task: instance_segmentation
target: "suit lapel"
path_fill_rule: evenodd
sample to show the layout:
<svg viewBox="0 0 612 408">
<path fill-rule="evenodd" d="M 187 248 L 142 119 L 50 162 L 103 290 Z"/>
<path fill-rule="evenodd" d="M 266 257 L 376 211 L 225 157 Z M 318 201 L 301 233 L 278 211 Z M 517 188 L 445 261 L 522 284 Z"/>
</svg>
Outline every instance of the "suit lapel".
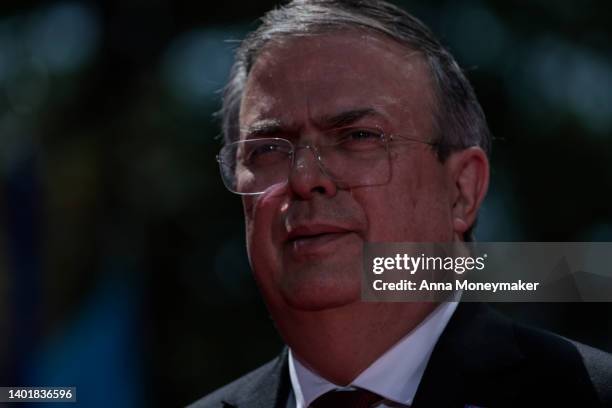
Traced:
<svg viewBox="0 0 612 408">
<path fill-rule="evenodd" d="M 241 390 L 240 395 L 229 398 L 223 401 L 224 407 L 247 408 L 285 408 L 287 403 L 290 390 L 290 381 L 288 373 L 288 352 L 286 347 L 281 353 L 270 367 Z"/>
<path fill-rule="evenodd" d="M 453 317 L 444 331 L 434 349 L 412 404 L 413 408 L 436 406 L 444 407 L 455 406 L 463 407 L 467 405 L 490 406 L 495 400 L 509 401 L 515 399 L 516 387 L 508 386 L 507 380 L 512 377 L 513 367 L 518 367 L 523 358 L 514 339 L 512 323 L 486 305 L 478 303 L 460 303 Z"/>
</svg>

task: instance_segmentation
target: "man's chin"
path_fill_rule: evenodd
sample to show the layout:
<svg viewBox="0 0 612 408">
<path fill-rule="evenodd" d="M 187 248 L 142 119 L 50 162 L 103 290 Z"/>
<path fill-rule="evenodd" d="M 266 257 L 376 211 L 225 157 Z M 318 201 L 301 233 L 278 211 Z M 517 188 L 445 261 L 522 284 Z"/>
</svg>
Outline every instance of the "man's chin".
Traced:
<svg viewBox="0 0 612 408">
<path fill-rule="evenodd" d="M 288 286 L 283 288 L 281 295 L 285 304 L 294 309 L 304 311 L 318 311 L 340 307 L 360 301 L 361 295 L 360 283 L 354 280 L 342 281 L 340 280 L 335 282 L 323 281 L 307 283 L 308 282 L 293 282 Z"/>
</svg>

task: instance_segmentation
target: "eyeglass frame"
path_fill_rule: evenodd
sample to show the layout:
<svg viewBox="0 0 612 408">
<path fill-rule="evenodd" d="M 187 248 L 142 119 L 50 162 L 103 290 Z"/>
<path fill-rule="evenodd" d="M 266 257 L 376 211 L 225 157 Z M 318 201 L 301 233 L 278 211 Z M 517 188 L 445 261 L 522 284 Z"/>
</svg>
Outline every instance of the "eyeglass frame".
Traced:
<svg viewBox="0 0 612 408">
<path fill-rule="evenodd" d="M 266 190 L 259 192 L 247 193 L 238 192 L 233 190 L 228 187 L 223 176 L 222 165 L 226 165 L 230 164 L 222 160 L 221 151 L 229 146 L 240 144 L 250 141 L 259 140 L 277 140 L 287 142 L 291 147 L 289 173 L 285 182 L 286 183 L 289 181 L 290 173 L 295 164 L 296 151 L 301 148 L 306 148 L 312 151 L 316 159 L 318 167 L 323 173 L 327 177 L 336 183 L 342 180 L 336 180 L 329 174 L 325 164 L 324 164 L 319 151 L 319 147 L 331 147 L 335 144 L 325 145 L 310 144 L 299 145 L 295 144 L 288 139 L 275 137 L 265 137 L 261 138 L 257 138 L 234 141 L 222 147 L 220 151 L 216 156 L 216 160 L 219 164 L 221 174 L 223 183 L 229 192 L 243 196 L 251 196 L 264 194 Z M 406 136 L 391 133 L 387 135 L 382 128 L 377 126 L 373 127 L 346 126 L 335 130 L 349 129 L 362 130 L 376 130 L 382 137 L 388 157 L 389 164 L 391 160 L 389 154 L 390 153 L 389 146 L 394 140 L 397 145 L 400 141 L 393 138 L 397 137 L 402 139 L 407 143 L 417 143 L 427 145 L 431 147 L 439 146 L 440 142 L 434 142 L 404 137 Z"/>
</svg>

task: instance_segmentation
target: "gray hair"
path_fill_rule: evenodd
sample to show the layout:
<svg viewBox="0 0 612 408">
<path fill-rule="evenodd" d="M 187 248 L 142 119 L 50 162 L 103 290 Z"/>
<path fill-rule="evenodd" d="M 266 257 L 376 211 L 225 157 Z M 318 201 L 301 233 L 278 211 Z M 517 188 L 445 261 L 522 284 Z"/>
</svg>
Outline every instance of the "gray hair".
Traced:
<svg viewBox="0 0 612 408">
<path fill-rule="evenodd" d="M 271 41 L 277 41 L 293 36 L 315 35 L 324 32 L 345 29 L 360 29 L 380 34 L 395 41 L 412 51 L 417 51 L 424 57 L 433 78 L 435 99 L 434 120 L 437 156 L 442 163 L 453 151 L 479 145 L 489 156 L 491 148 L 491 138 L 484 114 L 472 87 L 452 55 L 435 37 L 429 28 L 419 20 L 400 8 L 381 0 L 294 0 L 289 3 L 266 13 L 259 28 L 248 35 L 238 48 L 228 83 L 224 89 L 222 107 L 220 113 L 225 144 L 237 140 L 240 134 L 239 119 L 241 101 L 249 73 L 261 51 Z"/>
</svg>

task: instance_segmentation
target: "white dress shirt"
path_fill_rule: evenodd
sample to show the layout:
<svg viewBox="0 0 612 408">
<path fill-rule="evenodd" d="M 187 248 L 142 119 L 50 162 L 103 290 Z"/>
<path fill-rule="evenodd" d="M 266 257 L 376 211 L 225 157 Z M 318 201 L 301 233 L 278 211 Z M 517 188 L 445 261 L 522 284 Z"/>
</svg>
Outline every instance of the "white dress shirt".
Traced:
<svg viewBox="0 0 612 408">
<path fill-rule="evenodd" d="M 347 387 L 339 386 L 330 382 L 313 372 L 298 361 L 290 349 L 288 359 L 293 396 L 290 396 L 289 405 L 298 408 L 306 408 L 318 397 L 331 390 L 353 387 L 358 387 L 376 393 L 392 403 L 404 405 L 411 405 L 430 356 L 439 337 L 456 309 L 458 302 L 443 302 L 414 329 L 381 356 L 365 370 Z"/>
</svg>

